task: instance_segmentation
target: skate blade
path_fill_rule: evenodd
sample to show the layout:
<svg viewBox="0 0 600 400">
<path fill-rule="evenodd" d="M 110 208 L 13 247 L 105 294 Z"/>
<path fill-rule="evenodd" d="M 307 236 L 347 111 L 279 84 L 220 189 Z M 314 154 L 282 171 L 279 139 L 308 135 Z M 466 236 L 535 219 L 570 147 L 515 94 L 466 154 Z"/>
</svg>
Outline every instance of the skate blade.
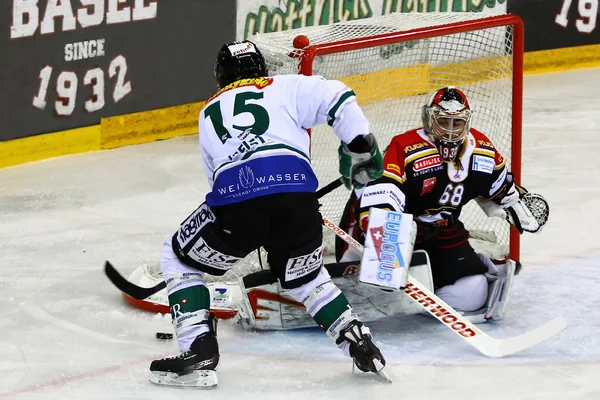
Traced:
<svg viewBox="0 0 600 400">
<path fill-rule="evenodd" d="M 200 370 L 184 375 L 178 375 L 177 373 L 169 372 L 163 372 L 153 371 L 149 378 L 150 382 L 157 385 L 186 388 L 203 389 L 213 389 L 217 387 L 218 383 L 216 372 L 212 370 Z"/>
<path fill-rule="evenodd" d="M 374 358 L 373 362 L 378 371 L 374 372 L 377 376 L 386 381 L 392 384 L 392 380 L 384 369 L 384 365 L 378 360 Z"/>
<path fill-rule="evenodd" d="M 373 361 L 376 368 L 380 368 L 378 369 L 380 370 L 372 372 L 376 375 L 381 379 L 389 383 L 392 383 L 392 381 L 388 374 L 384 370 L 384 365 L 378 360 L 373 360 Z M 353 362 L 352 369 L 352 374 L 356 373 L 355 372 L 355 365 Z"/>
</svg>

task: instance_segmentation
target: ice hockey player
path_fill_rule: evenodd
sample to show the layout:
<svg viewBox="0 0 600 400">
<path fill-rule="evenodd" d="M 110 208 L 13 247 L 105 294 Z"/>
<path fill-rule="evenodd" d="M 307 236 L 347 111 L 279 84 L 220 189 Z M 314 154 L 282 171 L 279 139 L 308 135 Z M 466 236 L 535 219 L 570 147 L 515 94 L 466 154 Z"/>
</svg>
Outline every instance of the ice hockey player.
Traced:
<svg viewBox="0 0 600 400">
<path fill-rule="evenodd" d="M 428 253 L 435 292 L 446 303 L 467 315 L 472 322 L 481 322 L 501 318 L 515 270 L 515 262 L 509 259 L 493 260 L 475 251 L 469 242 L 469 233 L 459 218 L 463 206 L 474 198 L 489 216 L 508 217 L 509 222 L 520 231 L 537 232 L 545 221 L 540 223 L 521 199 L 527 190 L 515 184 L 502 156 L 487 137 L 482 132 L 470 127 L 472 112 L 467 98 L 461 90 L 451 87 L 446 87 L 436 91 L 428 100 L 422 110 L 423 127 L 405 132 L 394 137 L 384 153 L 384 172 L 381 178 L 371 182 L 363 188 L 354 190 L 347 204 L 340 226 L 364 244 L 370 209 L 374 207 L 412 214 L 417 224 L 416 249 L 423 249 Z M 335 252 L 338 261 L 360 260 L 360 255 L 338 239 Z"/>
<path fill-rule="evenodd" d="M 322 222 L 315 193 L 318 183 L 310 162 L 310 139 L 307 129 L 327 122 L 341 141 L 339 151 L 340 171 L 349 186 L 360 187 L 381 176 L 383 168 L 382 157 L 373 134 L 369 133 L 369 124 L 357 103 L 354 92 L 341 82 L 316 76 L 286 75 L 268 77 L 265 60 L 257 47 L 250 40 L 222 45 L 214 70 L 219 91 L 206 104 L 199 116 L 200 145 L 207 177 L 211 188 L 204 203 L 188 217 L 163 247 L 160 264 L 167 287 L 170 308 L 181 355 L 152 362 L 150 379 L 153 383 L 182 386 L 215 386 L 217 382 L 214 371 L 219 363 L 219 352 L 214 318 L 209 314 L 210 298 L 205 279 L 206 274 L 221 275 L 241 262 L 246 255 L 262 246 L 268 253 L 267 260 L 271 270 L 296 301 L 301 302 L 320 327 L 354 362 L 361 371 L 384 374 L 385 359 L 372 341 L 370 331 L 358 318 L 345 297 L 332 281 L 323 265 L 322 248 Z"/>
</svg>

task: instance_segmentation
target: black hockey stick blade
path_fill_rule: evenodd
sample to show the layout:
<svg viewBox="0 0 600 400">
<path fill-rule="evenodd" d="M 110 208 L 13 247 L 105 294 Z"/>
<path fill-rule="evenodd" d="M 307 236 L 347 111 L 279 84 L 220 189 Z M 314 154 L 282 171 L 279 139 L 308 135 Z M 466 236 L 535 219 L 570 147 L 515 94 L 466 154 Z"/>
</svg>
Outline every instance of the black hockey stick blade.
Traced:
<svg viewBox="0 0 600 400">
<path fill-rule="evenodd" d="M 145 288 L 138 286 L 130 282 L 117 271 L 109 261 L 106 261 L 104 271 L 109 280 L 123 293 L 137 300 L 143 300 L 156 293 L 166 287 L 166 283 L 163 281 L 153 287 Z"/>
<path fill-rule="evenodd" d="M 324 196 L 341 186 L 342 186 L 343 182 L 343 179 L 344 178 L 340 177 L 335 180 L 331 182 L 324 187 L 316 191 L 317 200 Z"/>
</svg>

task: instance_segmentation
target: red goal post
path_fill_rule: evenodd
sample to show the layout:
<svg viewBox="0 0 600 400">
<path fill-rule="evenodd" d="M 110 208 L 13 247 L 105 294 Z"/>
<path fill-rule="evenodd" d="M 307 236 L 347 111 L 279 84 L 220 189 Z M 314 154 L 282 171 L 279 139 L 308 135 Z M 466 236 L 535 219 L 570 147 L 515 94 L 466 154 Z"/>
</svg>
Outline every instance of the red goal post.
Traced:
<svg viewBox="0 0 600 400">
<path fill-rule="evenodd" d="M 507 14 L 493 16 L 475 13 L 399 13 L 323 26 L 315 26 L 287 31 L 256 35 L 250 38 L 264 54 L 272 75 L 287 73 L 318 74 L 330 79 L 340 79 L 356 92 L 358 100 L 368 117 L 382 148 L 386 147 L 392 136 L 420 125 L 420 108 L 431 91 L 444 86 L 457 86 L 465 91 L 474 107 L 473 127 L 484 132 L 502 153 L 517 181 L 521 182 L 521 147 L 523 68 L 523 23 L 518 16 Z M 469 204 L 461 216 L 467 228 L 477 236 L 482 233 L 484 241 L 495 242 L 505 255 L 518 261 L 520 250 L 519 234 L 504 221 L 486 217 L 476 205 Z M 337 173 L 337 155 L 334 148 L 340 143 L 327 128 L 315 128 L 312 133 L 312 151 L 313 165 L 322 186 L 334 179 Z M 324 198 L 323 215 L 338 222 L 349 193 L 342 188 Z M 311 44 L 303 49 L 293 49 L 293 39 L 299 35 L 306 35 Z"/>
</svg>

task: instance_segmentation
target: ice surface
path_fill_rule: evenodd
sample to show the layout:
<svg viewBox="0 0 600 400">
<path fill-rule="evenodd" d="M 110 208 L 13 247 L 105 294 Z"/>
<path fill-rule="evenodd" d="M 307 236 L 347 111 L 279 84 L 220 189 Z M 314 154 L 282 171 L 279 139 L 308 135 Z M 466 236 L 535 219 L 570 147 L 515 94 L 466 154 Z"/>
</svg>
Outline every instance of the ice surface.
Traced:
<svg viewBox="0 0 600 400">
<path fill-rule="evenodd" d="M 516 279 L 508 317 L 501 323 L 482 326 L 494 338 L 517 335 L 560 313 L 569 319 L 570 326 L 558 336 L 527 351 L 504 359 L 487 359 L 437 322 L 421 315 L 371 324 L 375 337 L 386 357 L 394 384 L 386 384 L 367 374 L 351 375 L 351 365 L 323 333 L 315 329 L 291 332 L 247 333 L 223 322 L 219 332 L 222 355 L 218 390 L 201 392 L 152 386 L 147 380 L 150 360 L 177 353 L 175 343 L 154 340 L 155 331 L 171 331 L 169 319 L 128 307 L 102 273 L 103 260 L 110 259 L 120 270 L 129 273 L 143 261 L 156 262 L 163 241 L 203 199 L 207 186 L 195 136 L 107 151 L 71 156 L 0 170 L 0 398 L 37 399 L 382 399 L 600 399 L 600 288 L 600 245 L 597 232 L 600 221 L 600 162 L 600 100 L 597 94 L 600 69 L 585 70 L 525 77 L 523 182 L 528 189 L 544 194 L 551 206 L 550 222 L 541 234 L 522 236 L 523 271 Z"/>
</svg>

